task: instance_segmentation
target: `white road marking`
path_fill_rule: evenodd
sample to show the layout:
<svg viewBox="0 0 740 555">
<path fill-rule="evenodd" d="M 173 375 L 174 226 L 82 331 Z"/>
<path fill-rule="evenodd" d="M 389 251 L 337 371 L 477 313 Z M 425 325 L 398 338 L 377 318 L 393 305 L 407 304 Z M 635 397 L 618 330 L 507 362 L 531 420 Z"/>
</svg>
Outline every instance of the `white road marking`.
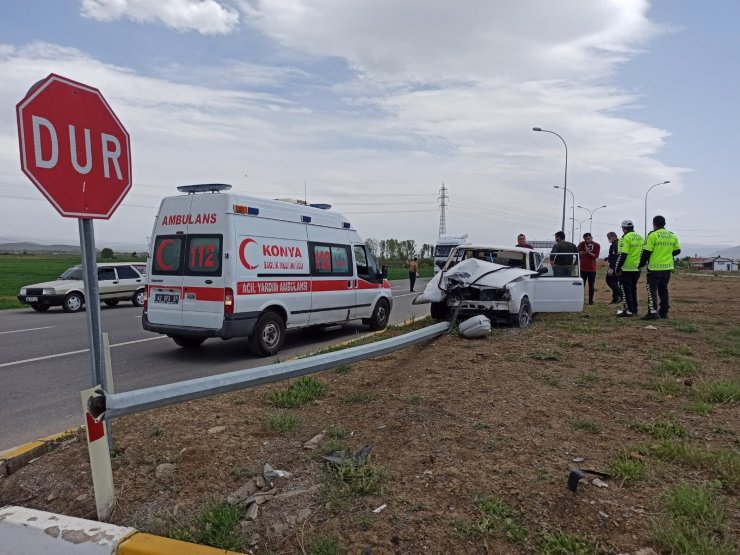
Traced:
<svg viewBox="0 0 740 555">
<path fill-rule="evenodd" d="M 83 349 L 69 352 L 50 355 L 5 363 L 0 364 L 0 368 L 16 365 L 50 359 L 60 357 L 67 356 L 89 352 L 89 349 Z M 166 336 L 161 335 L 155 337 L 119 343 L 110 345 L 111 348 L 161 339 L 165 338 Z"/>
<path fill-rule="evenodd" d="M 19 333 L 23 332 L 40 330 L 53 328 L 56 326 L 44 326 L 46 327 L 41 327 L 18 330 L 0 332 L 0 335 L 5 334 Z"/>
</svg>

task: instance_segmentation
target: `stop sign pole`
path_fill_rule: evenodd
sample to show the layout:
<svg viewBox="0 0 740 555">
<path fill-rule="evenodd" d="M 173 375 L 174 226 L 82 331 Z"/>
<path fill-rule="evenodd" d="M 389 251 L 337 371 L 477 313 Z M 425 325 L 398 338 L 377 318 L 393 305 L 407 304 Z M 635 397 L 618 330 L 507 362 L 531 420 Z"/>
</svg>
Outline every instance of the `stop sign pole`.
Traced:
<svg viewBox="0 0 740 555">
<path fill-rule="evenodd" d="M 98 518 L 104 520 L 110 516 L 115 502 L 110 459 L 111 437 L 107 422 L 95 422 L 86 406 L 97 387 L 109 390 L 102 330 L 93 220 L 110 218 L 131 188 L 131 163 L 129 135 L 98 89 L 54 74 L 34 84 L 16 107 L 22 170 L 61 215 L 78 219 L 84 279 L 85 298 L 91 357 L 92 388 L 82 393 Z"/>
</svg>

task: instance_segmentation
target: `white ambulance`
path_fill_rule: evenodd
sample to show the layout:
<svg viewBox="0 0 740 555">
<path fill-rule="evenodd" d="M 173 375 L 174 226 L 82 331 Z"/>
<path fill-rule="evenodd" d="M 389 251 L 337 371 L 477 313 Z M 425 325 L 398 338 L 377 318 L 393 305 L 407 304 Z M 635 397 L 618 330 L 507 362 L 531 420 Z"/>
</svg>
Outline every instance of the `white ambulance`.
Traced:
<svg viewBox="0 0 740 555">
<path fill-rule="evenodd" d="M 180 186 L 178 190 L 186 194 L 164 198 L 155 221 L 147 270 L 147 297 L 142 320 L 144 329 L 169 336 L 182 348 L 197 348 L 209 337 L 229 338 L 248 337 L 251 351 L 260 357 L 277 353 L 285 341 L 286 329 L 335 324 L 358 320 L 375 331 L 387 325 L 392 305 L 391 287 L 386 275 L 349 221 L 326 205 L 309 206 L 297 201 L 270 200 L 227 193 L 231 186 L 218 184 Z"/>
</svg>

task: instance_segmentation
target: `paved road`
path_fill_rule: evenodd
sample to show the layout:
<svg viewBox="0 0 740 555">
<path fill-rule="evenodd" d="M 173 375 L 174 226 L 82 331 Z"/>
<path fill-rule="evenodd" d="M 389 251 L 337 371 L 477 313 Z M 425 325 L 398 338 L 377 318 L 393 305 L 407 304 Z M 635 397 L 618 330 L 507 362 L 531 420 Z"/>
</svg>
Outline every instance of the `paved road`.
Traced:
<svg viewBox="0 0 740 555">
<path fill-rule="evenodd" d="M 27 309 L 0 311 L 0 446 L 0 451 L 81 424 L 80 391 L 92 384 L 85 313 L 68 314 L 56 308 L 43 314 Z M 249 354 L 244 340 L 236 339 L 227 341 L 208 339 L 198 351 L 178 349 L 167 337 L 146 332 L 141 327 L 141 310 L 123 302 L 116 308 L 101 306 L 103 330 L 109 334 L 115 386 L 117 391 L 124 391 L 269 364 L 273 359 L 256 358 Z M 302 330 L 290 332 L 280 357 L 289 357 L 308 353 L 320 347 L 349 339 L 367 331 L 357 324 L 323 330 Z M 428 314 L 428 305 L 412 306 L 411 301 L 416 294 L 408 294 L 408 280 L 393 281 L 394 306 L 389 320 L 393 324 Z M 428 280 L 419 280 L 416 290 L 421 291 Z"/>
</svg>

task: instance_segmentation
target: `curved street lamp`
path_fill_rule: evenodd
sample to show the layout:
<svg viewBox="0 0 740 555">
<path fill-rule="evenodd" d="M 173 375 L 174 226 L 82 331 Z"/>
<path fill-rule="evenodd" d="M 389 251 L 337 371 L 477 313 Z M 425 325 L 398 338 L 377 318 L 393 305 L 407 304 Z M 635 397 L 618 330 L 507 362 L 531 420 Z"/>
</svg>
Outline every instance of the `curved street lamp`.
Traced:
<svg viewBox="0 0 740 555">
<path fill-rule="evenodd" d="M 565 161 L 564 184 L 563 204 L 562 219 L 561 230 L 564 231 L 565 229 L 565 220 L 566 202 L 567 198 L 566 194 L 567 188 L 567 172 L 568 150 L 567 145 L 564 139 L 558 133 L 538 127 L 533 127 L 532 130 L 536 132 L 543 132 L 550 133 L 557 136 L 563 143 L 565 148 Z"/>
<path fill-rule="evenodd" d="M 582 224 L 587 221 L 588 221 L 588 218 L 587 218 L 583 220 L 577 220 L 574 218 L 569 218 L 575 222 L 577 222 L 579 229 L 579 238 L 582 234 Z"/>
<path fill-rule="evenodd" d="M 571 194 L 572 200 L 572 216 L 570 219 L 572 220 L 571 233 L 571 241 L 575 240 L 574 239 L 575 213 L 574 211 L 575 207 L 574 193 L 569 189 L 566 191 Z M 564 189 L 560 186 L 555 185 L 554 188 L 559 189 Z"/>
<path fill-rule="evenodd" d="M 580 205 L 578 205 L 578 207 L 585 210 L 589 212 L 590 216 L 589 219 L 590 223 L 589 228 L 589 233 L 592 233 L 592 228 L 593 214 L 600 209 L 608 207 L 605 205 L 603 205 L 592 210 Z"/>
<path fill-rule="evenodd" d="M 646 238 L 648 233 L 647 228 L 647 201 L 648 193 L 655 187 L 666 184 L 668 184 L 671 182 L 668 180 L 655 184 L 648 188 L 645 196 L 644 209 L 644 233 Z"/>
</svg>

